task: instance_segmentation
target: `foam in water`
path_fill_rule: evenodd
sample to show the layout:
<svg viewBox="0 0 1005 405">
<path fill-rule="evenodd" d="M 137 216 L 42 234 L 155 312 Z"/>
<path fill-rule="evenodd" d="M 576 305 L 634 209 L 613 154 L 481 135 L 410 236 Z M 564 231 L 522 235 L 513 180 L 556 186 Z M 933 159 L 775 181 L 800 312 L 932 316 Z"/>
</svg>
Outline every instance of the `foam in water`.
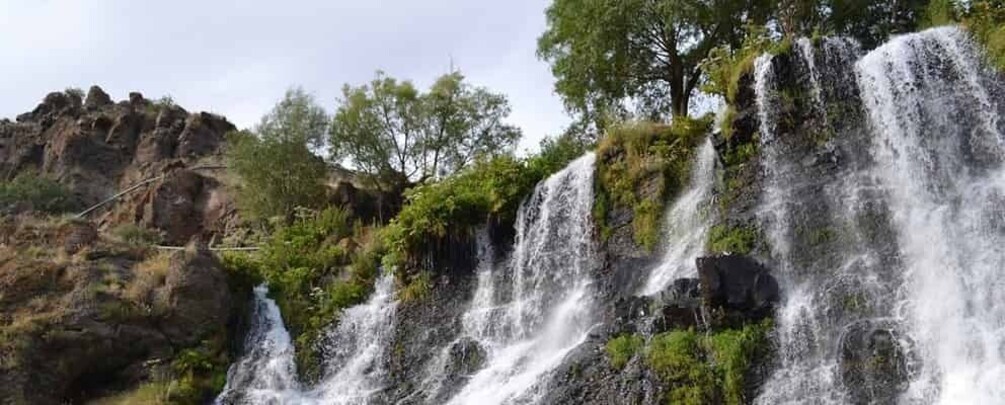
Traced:
<svg viewBox="0 0 1005 405">
<path fill-rule="evenodd" d="M 873 154 L 877 161 L 876 171 L 889 191 L 906 278 L 899 297 L 900 311 L 894 314 L 906 324 L 911 337 L 917 344 L 922 366 L 904 399 L 926 403 L 1002 403 L 1005 399 L 1005 206 L 1005 171 L 1002 164 L 1003 138 L 998 119 L 1002 110 L 990 101 L 988 86 L 990 77 L 980 70 L 980 57 L 963 32 L 955 28 L 941 28 L 899 37 L 865 56 L 857 65 L 864 100 L 875 135 Z"/>
<path fill-rule="evenodd" d="M 464 316 L 465 333 L 475 339 L 487 353 L 487 362 L 449 402 L 455 404 L 533 403 L 538 401 L 546 386 L 548 373 L 560 364 L 568 352 L 583 342 L 594 321 L 591 315 L 591 269 L 595 262 L 591 218 L 593 178 L 595 156 L 591 153 L 574 161 L 567 167 L 540 184 L 518 211 L 516 240 L 512 256 L 501 277 L 491 269 L 480 269 L 478 289 L 471 307 Z M 508 294 L 495 294 L 496 289 L 505 290 Z M 507 283 L 503 289 L 496 283 Z"/>
<path fill-rule="evenodd" d="M 336 327 L 328 332 L 325 343 L 331 354 L 326 360 L 326 377 L 313 389 L 305 390 L 297 383 L 294 362 L 294 349 L 275 303 L 266 297 L 267 290 L 263 285 L 255 289 L 256 302 L 252 330 L 245 343 L 245 355 L 229 370 L 227 386 L 216 402 L 223 404 L 365 404 L 370 402 L 372 395 L 382 389 L 386 370 L 384 360 L 391 336 L 396 303 L 393 299 L 393 275 L 386 273 L 379 276 L 374 293 L 366 303 L 343 310 Z"/>
<path fill-rule="evenodd" d="M 705 252 L 705 245 L 713 219 L 712 200 L 715 183 L 715 165 L 716 153 L 712 142 L 709 138 L 699 148 L 691 173 L 689 186 L 677 199 L 666 213 L 666 243 L 667 249 L 664 253 L 659 265 L 653 269 L 642 291 L 642 295 L 652 295 L 664 290 L 675 279 L 694 276 L 696 259 Z"/>
</svg>

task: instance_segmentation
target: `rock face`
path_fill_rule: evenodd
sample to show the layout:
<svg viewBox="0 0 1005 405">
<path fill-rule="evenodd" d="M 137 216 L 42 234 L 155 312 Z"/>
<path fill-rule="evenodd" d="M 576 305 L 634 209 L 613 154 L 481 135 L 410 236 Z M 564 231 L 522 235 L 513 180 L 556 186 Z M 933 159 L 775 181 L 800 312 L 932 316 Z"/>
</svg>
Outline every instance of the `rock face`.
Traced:
<svg viewBox="0 0 1005 405">
<path fill-rule="evenodd" d="M 0 176 L 8 179 L 21 172 L 33 170 L 53 178 L 70 188 L 75 197 L 88 207 L 139 183 L 145 183 L 121 199 L 90 214 L 104 229 L 125 223 L 144 224 L 162 232 L 169 243 L 183 244 L 196 235 L 208 238 L 222 233 L 227 224 L 218 221 L 233 213 L 232 203 L 221 190 L 219 180 L 220 154 L 225 134 L 236 128 L 222 117 L 207 113 L 191 113 L 168 102 L 147 101 L 140 93 L 130 93 L 128 101 L 114 103 L 104 91 L 94 85 L 88 92 L 85 101 L 75 92 L 51 92 L 33 111 L 18 116 L 16 122 L 0 119 Z"/>
<path fill-rule="evenodd" d="M 206 252 L 193 250 L 164 255 L 144 253 L 100 239 L 92 226 L 85 222 L 51 223 L 29 218 L 5 221 L 0 232 L 0 304 L 0 377 L 0 403 L 58 404 L 79 402 L 132 386 L 170 371 L 171 362 L 181 351 L 201 345 L 208 340 L 226 342 L 232 333 L 227 327 L 240 317 L 241 309 L 232 298 L 226 275 L 215 258 Z"/>
<path fill-rule="evenodd" d="M 697 262 L 702 298 L 707 307 L 721 312 L 727 323 L 740 323 L 760 320 L 771 315 L 775 305 L 780 300 L 778 283 L 761 264 L 748 257 L 740 255 L 723 255 L 719 256 L 697 258 Z"/>
</svg>

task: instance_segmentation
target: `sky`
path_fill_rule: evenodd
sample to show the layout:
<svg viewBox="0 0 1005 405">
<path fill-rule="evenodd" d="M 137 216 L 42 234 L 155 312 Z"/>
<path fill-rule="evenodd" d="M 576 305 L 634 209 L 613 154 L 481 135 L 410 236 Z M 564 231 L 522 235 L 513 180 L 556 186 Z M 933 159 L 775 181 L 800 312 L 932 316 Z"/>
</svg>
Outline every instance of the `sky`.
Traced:
<svg viewBox="0 0 1005 405">
<path fill-rule="evenodd" d="M 452 66 L 460 69 L 470 83 L 508 95 L 513 111 L 508 121 L 525 132 L 518 151 L 534 150 L 543 136 L 560 133 L 570 120 L 553 90 L 554 81 L 547 64 L 535 57 L 536 39 L 545 29 L 544 11 L 551 0 L 474 1 L 470 0 L 368 0 L 202 1 L 178 0 L 166 2 L 94 0 L 0 0 L 0 118 L 12 118 L 35 107 L 47 93 L 75 86 L 85 90 L 96 83 L 117 100 L 126 98 L 130 91 L 138 91 L 151 100 L 167 95 L 188 111 L 208 111 L 224 115 L 240 128 L 252 127 L 291 86 L 302 86 L 331 112 L 343 84 L 365 84 L 379 68 L 395 78 L 410 79 L 423 89 Z"/>
</svg>

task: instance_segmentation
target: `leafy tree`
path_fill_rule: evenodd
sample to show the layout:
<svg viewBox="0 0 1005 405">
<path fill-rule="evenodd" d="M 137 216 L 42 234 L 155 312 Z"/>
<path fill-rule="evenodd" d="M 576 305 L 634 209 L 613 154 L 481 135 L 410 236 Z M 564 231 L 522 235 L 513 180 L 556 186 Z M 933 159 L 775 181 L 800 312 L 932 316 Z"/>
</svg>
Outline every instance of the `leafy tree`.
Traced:
<svg viewBox="0 0 1005 405">
<path fill-rule="evenodd" d="M 317 105 L 312 96 L 298 88 L 289 90 L 281 101 L 265 116 L 253 132 L 242 131 L 229 134 L 230 144 L 227 151 L 228 166 L 244 181 L 237 193 L 239 206 L 254 217 L 290 216 L 296 207 L 319 208 L 325 204 L 325 182 L 327 175 L 327 166 L 323 159 L 313 153 L 310 148 L 320 148 L 324 142 L 328 119 L 323 109 Z"/>
<path fill-rule="evenodd" d="M 629 100 L 634 103 L 638 112 L 650 119 L 663 118 L 668 114 L 682 116 L 688 113 L 689 99 L 703 77 L 699 65 L 711 49 L 722 44 L 740 45 L 744 36 L 744 27 L 749 24 L 763 25 L 770 16 L 773 2 L 764 0 L 555 0 L 546 12 L 548 28 L 538 41 L 538 55 L 551 63 L 552 70 L 557 79 L 556 90 L 564 99 L 567 108 L 602 126 L 605 114 L 623 115 Z"/>
<path fill-rule="evenodd" d="M 469 86 L 459 72 L 441 76 L 426 93 L 421 93 L 410 81 L 399 81 L 378 71 L 376 78 L 367 85 L 355 87 L 346 85 L 334 116 L 330 132 L 331 154 L 336 160 L 346 161 L 358 170 L 378 180 L 378 185 L 388 185 L 399 188 L 411 181 L 421 181 L 453 173 L 468 165 L 479 155 L 494 155 L 510 151 L 521 134 L 518 129 L 502 122 L 511 113 L 508 102 L 504 95 L 492 93 L 488 89 Z"/>
</svg>

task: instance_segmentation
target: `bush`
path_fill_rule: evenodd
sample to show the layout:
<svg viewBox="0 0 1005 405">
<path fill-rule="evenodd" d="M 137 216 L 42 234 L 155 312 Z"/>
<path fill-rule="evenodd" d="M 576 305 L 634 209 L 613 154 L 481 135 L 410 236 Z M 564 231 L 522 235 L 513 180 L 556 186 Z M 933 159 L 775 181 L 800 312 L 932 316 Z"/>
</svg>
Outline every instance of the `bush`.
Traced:
<svg viewBox="0 0 1005 405">
<path fill-rule="evenodd" d="M 753 69 L 755 60 L 764 53 L 775 54 L 787 53 L 791 48 L 791 38 L 785 37 L 779 41 L 773 40 L 769 34 L 766 27 L 756 26 L 749 26 L 747 34 L 741 47 L 737 49 L 733 49 L 727 45 L 722 45 L 711 50 L 701 67 L 709 79 L 702 89 L 705 93 L 717 94 L 725 98 L 728 104 L 734 103 L 738 90 L 740 77 Z"/>
<path fill-rule="evenodd" d="M 118 241 L 131 247 L 144 248 L 160 243 L 163 239 L 159 232 L 141 227 L 135 224 L 129 223 L 116 226 L 111 231 L 112 236 Z"/>
<path fill-rule="evenodd" d="M 638 335 L 622 335 L 608 341 L 605 347 L 609 361 L 614 368 L 619 369 L 623 368 L 628 362 L 644 344 L 644 339 Z"/>
<path fill-rule="evenodd" d="M 749 254 L 756 245 L 758 234 L 755 229 L 747 227 L 732 227 L 720 224 L 711 228 L 709 235 L 708 250 L 713 253 L 726 253 Z"/>
<path fill-rule="evenodd" d="M 298 206 L 317 209 L 324 207 L 326 190 L 327 166 L 321 158 L 313 154 L 305 143 L 294 140 L 268 138 L 263 139 L 249 133 L 237 132 L 228 135 L 229 144 L 226 154 L 227 164 L 242 180 L 236 194 L 238 206 L 247 216 L 260 219 L 276 216 L 289 216 Z"/>
<path fill-rule="evenodd" d="M 483 225 L 492 218 L 506 223 L 513 221 L 520 202 L 545 174 L 544 168 L 532 169 L 525 162 L 511 156 L 501 156 L 486 160 L 482 160 L 456 174 L 436 183 L 422 185 L 406 191 L 406 203 L 401 212 L 389 224 L 383 232 L 384 244 L 389 251 L 383 263 L 388 267 L 395 267 L 399 282 L 409 281 L 403 265 L 414 264 L 449 236 L 467 235 L 475 227 Z"/>
<path fill-rule="evenodd" d="M 643 122 L 625 124 L 611 129 L 598 145 L 598 186 L 594 216 L 602 235 L 610 235 L 606 225 L 606 209 L 624 207 L 633 211 L 633 233 L 635 242 L 651 252 L 658 241 L 664 204 L 667 198 L 679 192 L 687 182 L 695 148 L 711 126 L 711 116 L 696 120 L 678 116 L 670 126 Z"/>
<path fill-rule="evenodd" d="M 0 182 L 0 209 L 5 211 L 25 209 L 52 214 L 63 213 L 79 209 L 80 203 L 65 186 L 55 181 L 33 172 L 23 172 L 10 181 Z"/>
</svg>

